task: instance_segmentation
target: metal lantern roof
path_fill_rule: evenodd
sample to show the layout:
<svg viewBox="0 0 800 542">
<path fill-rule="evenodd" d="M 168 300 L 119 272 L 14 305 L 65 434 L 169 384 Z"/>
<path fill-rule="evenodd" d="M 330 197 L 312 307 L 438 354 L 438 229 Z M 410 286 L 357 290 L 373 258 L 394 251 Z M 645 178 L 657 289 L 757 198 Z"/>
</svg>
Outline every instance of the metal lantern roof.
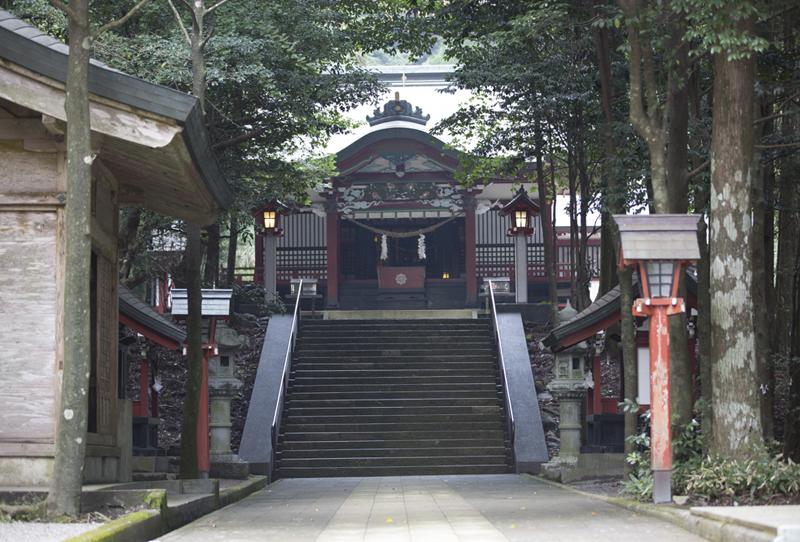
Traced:
<svg viewBox="0 0 800 542">
<path fill-rule="evenodd" d="M 229 316 L 230 312 L 230 304 L 232 293 L 232 289 L 202 289 L 202 317 L 217 316 Z M 184 316 L 188 315 L 188 298 L 186 289 L 171 289 L 172 303 L 172 314 L 176 316 Z"/>
<path fill-rule="evenodd" d="M 621 258 L 627 261 L 636 260 L 664 260 L 695 261 L 701 259 L 697 236 L 698 223 L 701 219 L 701 215 L 665 214 L 658 215 L 612 215 L 619 229 L 619 240 L 621 248 Z"/>
</svg>

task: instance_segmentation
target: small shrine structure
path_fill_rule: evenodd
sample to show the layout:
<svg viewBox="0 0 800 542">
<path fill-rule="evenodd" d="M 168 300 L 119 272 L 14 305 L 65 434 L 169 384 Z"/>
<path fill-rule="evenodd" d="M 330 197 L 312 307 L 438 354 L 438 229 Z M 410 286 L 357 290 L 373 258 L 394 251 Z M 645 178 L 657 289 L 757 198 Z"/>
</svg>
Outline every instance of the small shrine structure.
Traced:
<svg viewBox="0 0 800 542">
<path fill-rule="evenodd" d="M 47 485 L 52 471 L 63 356 L 64 276 L 64 222 L 67 191 L 64 100 L 68 57 L 68 46 L 0 9 L 0 160 L 4 165 L 0 178 L 0 339 L 7 350 L 0 362 L 0 485 Z M 230 200 L 230 192 L 211 151 L 197 98 L 122 73 L 94 60 L 89 69 L 90 112 L 94 158 L 92 199 L 91 314 L 92 338 L 87 449 L 84 473 L 85 482 L 110 482 L 126 479 L 122 445 L 131 441 L 130 400 L 120 397 L 118 335 L 117 237 L 119 209 L 130 204 L 202 225 L 211 223 Z"/>
</svg>

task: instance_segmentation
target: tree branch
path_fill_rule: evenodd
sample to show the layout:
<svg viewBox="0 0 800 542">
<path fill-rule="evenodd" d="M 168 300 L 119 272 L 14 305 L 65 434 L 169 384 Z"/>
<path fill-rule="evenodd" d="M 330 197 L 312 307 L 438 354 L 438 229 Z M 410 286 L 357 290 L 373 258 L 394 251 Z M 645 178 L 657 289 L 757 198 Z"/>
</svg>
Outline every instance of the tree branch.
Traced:
<svg viewBox="0 0 800 542">
<path fill-rule="evenodd" d="M 213 150 L 218 150 L 237 145 L 260 135 L 266 131 L 267 127 L 260 127 L 235 137 L 217 143 L 211 146 Z"/>
<path fill-rule="evenodd" d="M 651 129 L 645 109 L 642 92 L 642 53 L 639 32 L 633 25 L 633 20 L 636 16 L 636 3 L 632 0 L 619 0 L 620 6 L 625 14 L 628 38 L 630 47 L 629 86 L 629 117 L 634 127 L 641 136 L 647 140 Z"/>
<path fill-rule="evenodd" d="M 229 1 L 227 0 L 221 0 L 206 10 L 206 14 L 208 14 L 212 12 L 223 5 Z"/>
<path fill-rule="evenodd" d="M 77 16 L 75 12 L 69 5 L 65 3 L 61 0 L 48 0 L 51 5 L 57 9 L 62 11 L 72 20 L 77 20 Z"/>
<path fill-rule="evenodd" d="M 91 36 L 95 38 L 103 33 L 114 29 L 124 24 L 132 17 L 138 13 L 144 6 L 150 2 L 150 0 L 139 0 L 141 1 L 137 4 L 122 17 L 116 20 L 107 23 L 95 31 Z"/>
<path fill-rule="evenodd" d="M 179 13 L 172 0 L 167 0 L 175 17 L 179 27 L 183 35 L 186 40 L 187 44 L 191 46 L 191 39 L 187 30 L 181 18 Z"/>
<path fill-rule="evenodd" d="M 777 149 L 796 148 L 800 148 L 800 142 L 790 142 L 792 143 L 774 144 L 761 144 L 753 145 L 757 149 Z"/>
<path fill-rule="evenodd" d="M 700 173 L 707 168 L 710 164 L 710 160 L 706 160 L 698 166 L 692 170 L 687 173 L 687 177 L 690 178 Z"/>
</svg>

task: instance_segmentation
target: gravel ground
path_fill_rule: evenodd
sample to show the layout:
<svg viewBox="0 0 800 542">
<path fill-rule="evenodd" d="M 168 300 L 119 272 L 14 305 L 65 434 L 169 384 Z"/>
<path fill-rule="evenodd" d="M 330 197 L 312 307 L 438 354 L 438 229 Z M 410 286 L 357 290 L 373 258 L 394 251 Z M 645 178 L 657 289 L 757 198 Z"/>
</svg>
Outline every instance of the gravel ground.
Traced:
<svg viewBox="0 0 800 542">
<path fill-rule="evenodd" d="M 90 523 L 49 523 L 27 522 L 15 522 L 0 523 L 0 540 L 4 541 L 23 542 L 57 542 L 62 541 L 97 527 L 100 524 Z"/>
</svg>

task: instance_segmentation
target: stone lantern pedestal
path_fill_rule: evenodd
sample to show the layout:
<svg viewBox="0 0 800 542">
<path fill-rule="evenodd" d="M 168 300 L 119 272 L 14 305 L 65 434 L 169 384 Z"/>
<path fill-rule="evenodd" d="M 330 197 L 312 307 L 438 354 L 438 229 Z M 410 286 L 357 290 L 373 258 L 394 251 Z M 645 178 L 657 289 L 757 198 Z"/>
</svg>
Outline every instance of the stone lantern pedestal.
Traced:
<svg viewBox="0 0 800 542">
<path fill-rule="evenodd" d="M 245 338 L 226 326 L 218 326 L 217 331 L 217 342 L 220 355 L 209 359 L 209 413 L 211 478 L 224 478 L 245 479 L 249 473 L 248 464 L 242 461 L 231 451 L 231 402 L 243 385 L 235 376 L 235 353 L 244 344 Z"/>
<path fill-rule="evenodd" d="M 559 417 L 560 446 L 559 454 L 544 466 L 543 472 L 546 476 L 562 481 L 568 481 L 574 479 L 569 472 L 578 468 L 580 456 L 582 426 L 583 428 L 582 409 L 586 396 L 587 385 L 585 371 L 585 355 L 588 347 L 584 341 L 570 348 L 556 354 L 555 377 L 548 385 L 547 389 L 559 403 Z"/>
</svg>

